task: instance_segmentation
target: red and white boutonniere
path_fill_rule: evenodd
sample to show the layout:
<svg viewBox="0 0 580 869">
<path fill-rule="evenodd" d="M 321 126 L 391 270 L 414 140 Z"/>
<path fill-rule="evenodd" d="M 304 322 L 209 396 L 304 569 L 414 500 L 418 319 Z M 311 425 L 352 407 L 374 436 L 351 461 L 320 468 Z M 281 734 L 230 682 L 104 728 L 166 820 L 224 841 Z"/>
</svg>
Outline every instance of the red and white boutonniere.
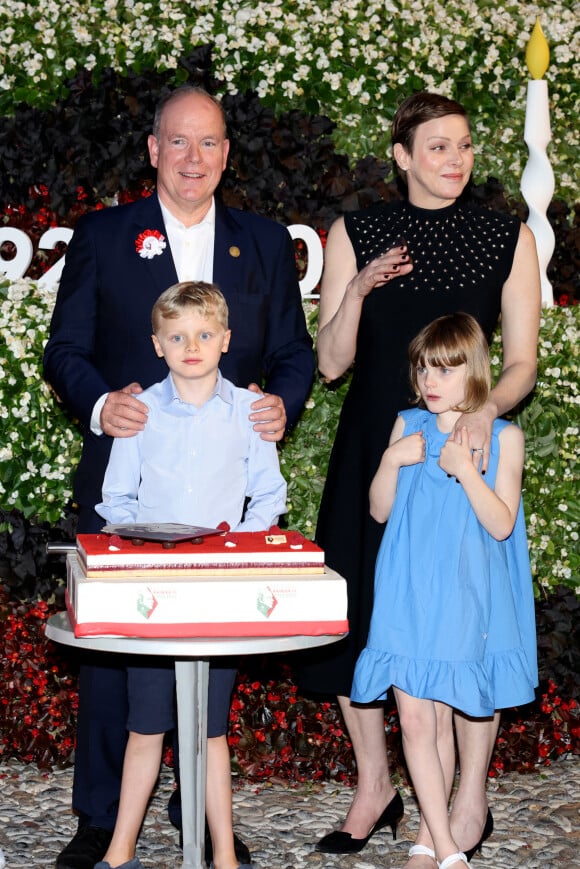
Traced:
<svg viewBox="0 0 580 869">
<path fill-rule="evenodd" d="M 139 234 L 135 242 L 135 249 L 141 258 L 151 259 L 155 256 L 162 254 L 166 246 L 165 238 L 162 233 L 157 230 L 148 229 Z"/>
</svg>

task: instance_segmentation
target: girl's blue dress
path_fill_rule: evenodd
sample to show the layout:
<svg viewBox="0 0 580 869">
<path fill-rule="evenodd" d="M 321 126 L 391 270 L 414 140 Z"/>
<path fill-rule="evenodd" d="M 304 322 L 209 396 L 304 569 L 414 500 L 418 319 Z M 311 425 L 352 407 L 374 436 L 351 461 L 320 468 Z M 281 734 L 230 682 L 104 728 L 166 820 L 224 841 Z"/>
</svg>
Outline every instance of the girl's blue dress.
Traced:
<svg viewBox="0 0 580 869">
<path fill-rule="evenodd" d="M 405 435 L 422 430 L 426 443 L 426 462 L 400 469 L 394 505 L 381 544 L 376 564 L 375 599 L 368 639 L 356 665 L 351 699 L 362 704 L 384 699 L 388 688 L 393 685 L 415 697 L 441 701 L 473 717 L 491 716 L 494 710 L 527 703 L 534 699 L 537 671 L 534 601 L 522 503 L 511 536 L 498 542 L 481 526 L 461 486 L 438 466 L 439 453 L 449 435 L 438 430 L 435 415 L 425 410 L 416 409 L 400 412 L 405 422 Z M 500 431 L 511 423 L 496 419 L 493 429 L 490 461 L 485 481 L 493 489 L 498 468 Z"/>
</svg>

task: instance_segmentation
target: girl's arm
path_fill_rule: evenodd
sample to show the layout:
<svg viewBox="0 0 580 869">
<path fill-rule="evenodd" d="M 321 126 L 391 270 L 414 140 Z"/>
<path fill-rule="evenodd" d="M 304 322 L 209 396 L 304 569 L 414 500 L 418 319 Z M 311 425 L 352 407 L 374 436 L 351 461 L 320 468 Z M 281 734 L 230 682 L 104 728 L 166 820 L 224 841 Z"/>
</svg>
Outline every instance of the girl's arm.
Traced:
<svg viewBox="0 0 580 869">
<path fill-rule="evenodd" d="M 448 439 L 441 452 L 439 463 L 443 470 L 456 477 L 461 484 L 479 521 L 492 537 L 498 540 L 503 540 L 511 534 L 517 517 L 521 495 L 522 474 L 524 461 L 524 437 L 522 431 L 514 424 L 503 429 L 499 435 L 500 455 L 496 479 L 495 490 L 491 490 L 473 463 L 469 435 L 465 426 L 460 433 L 460 442 Z"/>
<path fill-rule="evenodd" d="M 338 378 L 349 368 L 355 357 L 357 335 L 364 298 L 376 287 L 381 287 L 397 276 L 409 273 L 412 269 L 405 246 L 396 247 L 372 261 L 358 273 L 354 250 L 346 230 L 343 218 L 339 218 L 330 228 L 325 251 L 325 264 L 320 293 L 319 322 L 317 343 L 318 363 L 320 371 L 331 380 Z"/>
<path fill-rule="evenodd" d="M 425 458 L 425 442 L 421 431 L 404 437 L 404 420 L 399 416 L 394 425 L 387 448 L 384 452 L 378 469 L 372 481 L 369 494 L 371 516 L 378 522 L 382 523 L 386 522 L 390 515 L 396 494 L 398 477 L 400 467 L 423 462 Z"/>
</svg>

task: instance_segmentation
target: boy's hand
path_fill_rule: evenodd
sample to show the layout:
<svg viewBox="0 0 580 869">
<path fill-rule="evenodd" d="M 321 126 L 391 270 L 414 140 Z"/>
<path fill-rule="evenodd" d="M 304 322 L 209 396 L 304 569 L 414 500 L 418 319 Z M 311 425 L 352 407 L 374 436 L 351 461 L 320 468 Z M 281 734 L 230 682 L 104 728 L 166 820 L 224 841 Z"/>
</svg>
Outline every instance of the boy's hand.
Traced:
<svg viewBox="0 0 580 869">
<path fill-rule="evenodd" d="M 398 467 L 409 466 L 425 461 L 425 440 L 421 431 L 403 437 L 388 447 L 390 458 Z"/>
<path fill-rule="evenodd" d="M 255 423 L 254 430 L 260 433 L 261 438 L 266 441 L 276 442 L 282 439 L 285 431 L 287 418 L 283 401 L 281 397 L 273 394 L 265 394 L 257 384 L 251 383 L 247 388 L 261 397 L 251 404 L 252 412 L 248 418 Z"/>
<path fill-rule="evenodd" d="M 144 429 L 147 421 L 148 407 L 133 396 L 142 392 L 143 390 L 139 383 L 134 382 L 120 390 L 109 393 L 102 408 L 100 418 L 101 429 L 104 433 L 113 437 L 131 437 Z"/>
<path fill-rule="evenodd" d="M 438 464 L 448 475 L 453 476 L 460 480 L 465 473 L 474 466 L 473 457 L 474 454 L 470 446 L 470 439 L 467 427 L 463 426 L 461 429 L 454 431 L 447 440 L 441 451 Z M 481 456 L 480 452 L 476 455 Z"/>
</svg>

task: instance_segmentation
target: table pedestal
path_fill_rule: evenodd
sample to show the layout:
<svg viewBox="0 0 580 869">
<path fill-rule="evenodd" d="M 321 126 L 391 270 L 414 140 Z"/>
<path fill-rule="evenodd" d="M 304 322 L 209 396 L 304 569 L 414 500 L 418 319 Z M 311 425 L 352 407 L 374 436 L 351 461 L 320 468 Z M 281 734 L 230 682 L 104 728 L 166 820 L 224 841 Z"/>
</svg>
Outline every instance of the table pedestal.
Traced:
<svg viewBox="0 0 580 869">
<path fill-rule="evenodd" d="M 207 726 L 207 708 L 209 665 L 209 660 L 199 659 L 195 660 L 175 660 L 178 724 L 179 758 L 181 800 L 182 804 L 183 869 L 198 869 L 205 866 L 204 857 Z M 193 751 L 185 750 L 185 746 L 193 747 Z"/>
</svg>

